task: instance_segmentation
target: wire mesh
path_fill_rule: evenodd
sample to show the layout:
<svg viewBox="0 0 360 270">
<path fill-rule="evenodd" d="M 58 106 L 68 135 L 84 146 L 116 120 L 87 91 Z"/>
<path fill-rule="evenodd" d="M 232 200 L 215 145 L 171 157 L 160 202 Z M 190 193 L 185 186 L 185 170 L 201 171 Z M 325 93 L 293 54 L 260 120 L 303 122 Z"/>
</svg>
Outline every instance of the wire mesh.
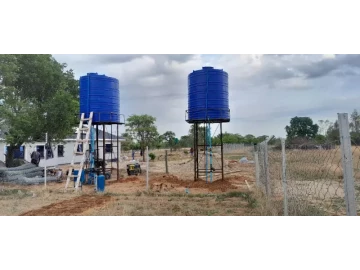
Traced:
<svg viewBox="0 0 360 270">
<path fill-rule="evenodd" d="M 360 142 L 359 142 L 354 139 L 351 140 L 352 144 L 352 150 L 353 168 L 354 174 L 353 172 L 354 180 L 355 192 L 355 196 L 357 207 L 357 213 L 359 216 L 360 212 Z"/>
<path fill-rule="evenodd" d="M 288 215 L 346 215 L 346 207 L 344 197 L 344 186 L 340 142 L 334 142 L 329 146 L 323 147 L 319 146 L 305 147 L 302 145 L 285 145 L 285 163 L 283 163 L 283 157 L 280 145 L 276 147 L 268 146 L 266 142 L 262 142 L 258 148 L 259 162 L 259 184 L 272 201 L 279 202 L 273 206 L 283 207 L 284 192 L 286 191 Z M 283 175 L 283 166 L 285 165 L 285 175 Z M 359 161 L 360 149 L 357 160 Z M 359 192 L 357 198 L 360 199 Z"/>
</svg>

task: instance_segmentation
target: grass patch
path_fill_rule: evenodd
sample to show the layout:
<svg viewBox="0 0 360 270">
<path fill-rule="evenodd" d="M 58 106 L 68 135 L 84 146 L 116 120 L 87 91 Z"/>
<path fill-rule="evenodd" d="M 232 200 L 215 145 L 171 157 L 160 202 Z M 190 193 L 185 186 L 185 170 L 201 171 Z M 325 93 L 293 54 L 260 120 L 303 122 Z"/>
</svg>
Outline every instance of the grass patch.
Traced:
<svg viewBox="0 0 360 270">
<path fill-rule="evenodd" d="M 239 160 L 244 156 L 242 155 L 229 155 L 227 156 L 223 155 L 227 158 L 226 159 L 235 160 Z"/>
<path fill-rule="evenodd" d="M 0 190 L 0 196 L 4 196 L 19 195 L 25 195 L 29 192 L 27 190 L 21 189 L 2 189 L 4 190 Z"/>
</svg>

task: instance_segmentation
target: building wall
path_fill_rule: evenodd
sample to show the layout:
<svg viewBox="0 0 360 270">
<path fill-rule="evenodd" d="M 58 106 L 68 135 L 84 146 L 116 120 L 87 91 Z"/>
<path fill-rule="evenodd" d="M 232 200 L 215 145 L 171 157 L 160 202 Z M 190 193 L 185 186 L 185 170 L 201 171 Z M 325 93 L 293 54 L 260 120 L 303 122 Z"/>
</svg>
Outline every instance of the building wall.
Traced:
<svg viewBox="0 0 360 270">
<path fill-rule="evenodd" d="M 53 151 L 54 157 L 46 160 L 45 159 L 41 159 L 39 166 L 54 166 L 66 164 L 70 164 L 72 160 L 73 156 L 74 147 L 75 141 L 67 141 L 64 145 L 64 157 L 58 157 L 58 147 L 53 147 Z M 42 146 L 46 144 L 43 142 L 39 142 L 37 143 L 29 144 L 25 144 L 25 153 L 24 157 L 26 161 L 31 162 L 31 153 L 36 150 L 36 146 Z M 117 142 L 113 140 L 112 145 L 113 143 L 113 153 L 105 153 L 105 159 L 116 158 L 117 158 Z M 5 146 L 6 144 L 2 141 L 0 141 L 0 160 L 5 162 Z M 100 159 L 103 155 L 102 141 L 99 141 L 99 149 Z M 75 163 L 79 163 L 81 160 L 81 156 L 75 156 Z M 121 156 L 121 143 L 119 140 L 119 152 Z M 110 140 L 106 140 L 104 144 L 110 144 Z"/>
</svg>

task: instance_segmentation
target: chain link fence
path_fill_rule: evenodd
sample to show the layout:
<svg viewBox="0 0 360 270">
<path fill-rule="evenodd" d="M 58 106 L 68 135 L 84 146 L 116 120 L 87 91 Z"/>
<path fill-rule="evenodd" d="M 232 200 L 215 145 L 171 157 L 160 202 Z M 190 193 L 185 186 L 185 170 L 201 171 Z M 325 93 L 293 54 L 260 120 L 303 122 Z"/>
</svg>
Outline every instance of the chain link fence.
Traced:
<svg viewBox="0 0 360 270">
<path fill-rule="evenodd" d="M 265 195 L 271 207 L 276 209 L 278 215 L 284 215 L 306 216 L 315 215 L 356 215 L 356 209 L 360 209 L 360 147 L 351 143 L 348 123 L 347 114 L 339 114 L 340 132 L 340 136 L 341 140 L 332 142 L 325 145 L 316 145 L 310 146 L 288 144 L 283 138 L 281 141 L 281 146 L 270 146 L 267 140 L 256 146 L 255 158 L 256 164 L 256 174 L 257 186 Z"/>
</svg>

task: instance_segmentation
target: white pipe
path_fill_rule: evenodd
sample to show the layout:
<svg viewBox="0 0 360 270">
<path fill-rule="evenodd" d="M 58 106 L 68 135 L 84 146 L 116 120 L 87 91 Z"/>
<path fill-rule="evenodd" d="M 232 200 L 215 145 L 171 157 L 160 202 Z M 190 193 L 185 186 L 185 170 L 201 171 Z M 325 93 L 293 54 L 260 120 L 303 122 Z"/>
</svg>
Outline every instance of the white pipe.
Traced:
<svg viewBox="0 0 360 270">
<path fill-rule="evenodd" d="M 148 176 L 149 168 L 149 160 L 148 145 L 146 148 L 146 189 L 148 189 L 149 175 Z"/>
<path fill-rule="evenodd" d="M 44 151 L 44 164 L 45 162 L 44 167 L 44 184 L 46 188 L 47 180 L 47 172 L 46 167 L 47 151 L 47 147 L 48 135 L 46 132 L 46 137 Z"/>
</svg>

